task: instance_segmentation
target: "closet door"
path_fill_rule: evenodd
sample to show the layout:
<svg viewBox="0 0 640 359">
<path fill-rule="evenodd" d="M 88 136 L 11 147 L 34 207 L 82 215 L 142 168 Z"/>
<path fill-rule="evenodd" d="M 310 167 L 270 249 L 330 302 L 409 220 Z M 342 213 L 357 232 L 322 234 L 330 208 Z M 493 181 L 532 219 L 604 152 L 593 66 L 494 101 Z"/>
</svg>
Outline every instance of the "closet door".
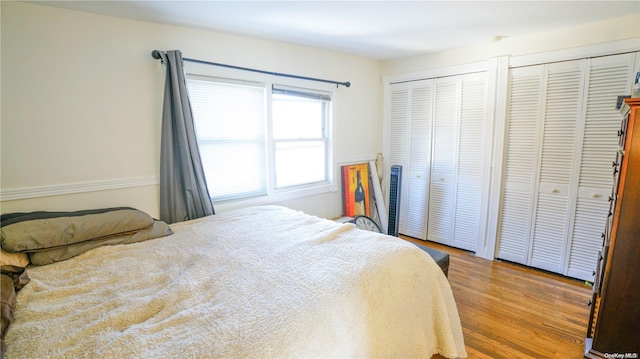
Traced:
<svg viewBox="0 0 640 359">
<path fill-rule="evenodd" d="M 584 62 L 572 61 L 546 65 L 546 96 L 544 97 L 543 114 L 540 131 L 543 135 L 539 155 L 540 169 L 536 200 L 534 206 L 534 228 L 532 242 L 530 265 L 535 267 L 561 273 L 566 253 L 565 244 L 569 229 L 571 210 L 574 205 L 575 197 L 571 196 L 573 175 L 576 171 L 575 166 L 576 150 L 582 143 L 576 144 L 582 127 L 581 114 Z"/>
<path fill-rule="evenodd" d="M 434 79 L 434 116 L 431 176 L 431 185 L 429 197 L 428 228 L 428 240 L 448 245 L 452 244 L 452 232 L 453 219 L 455 179 L 457 160 L 457 146 L 461 85 L 461 76 Z"/>
<path fill-rule="evenodd" d="M 388 166 L 398 164 L 403 166 L 399 227 L 401 234 L 437 242 L 468 250 L 475 251 L 479 237 L 482 211 L 481 195 L 483 186 L 486 115 L 486 72 L 402 83 L 389 85 L 390 107 Z"/>
<path fill-rule="evenodd" d="M 426 237 L 429 184 L 431 157 L 432 117 L 432 80 L 414 82 L 411 90 L 409 150 L 409 156 L 407 196 L 407 220 L 404 227 L 404 234 L 417 238 L 425 239 Z"/>
<path fill-rule="evenodd" d="M 611 193 L 615 156 L 618 146 L 618 132 L 622 118 L 613 105 L 616 101 L 618 95 L 629 93 L 633 80 L 635 54 L 625 54 L 591 59 L 586 84 L 586 101 L 584 107 L 584 128 L 583 132 L 576 207 L 569 247 L 569 254 L 567 264 L 563 274 L 585 280 L 593 280 L 593 272 L 597 262 L 598 253 L 602 248 L 603 242 L 602 233 L 605 228 L 609 206 L 609 197 Z"/>
<path fill-rule="evenodd" d="M 575 199 L 572 183 L 576 181 L 575 154 L 581 143 L 576 143 L 576 132 L 581 126 L 581 112 L 584 65 L 579 61 L 566 62 L 513 69 L 510 72 L 511 80 L 509 103 L 505 173 L 501 206 L 500 237 L 498 257 L 539 268 L 561 273 L 566 254 L 566 242 Z"/>
<path fill-rule="evenodd" d="M 486 73 L 463 75 L 462 80 L 462 88 L 461 109 L 458 136 L 459 147 L 457 157 L 454 220 L 452 246 L 472 251 L 476 251 L 480 230 L 481 204 L 481 198 L 484 170 L 483 166 L 484 160 L 486 113 Z"/>
<path fill-rule="evenodd" d="M 542 80 L 545 67 L 539 66 L 511 69 L 509 73 L 510 83 L 508 94 L 506 130 L 504 173 L 503 187 L 500 206 L 500 219 L 498 227 L 499 239 L 497 257 L 503 259 L 523 264 L 528 264 L 529 251 L 532 225 L 532 219 L 534 192 L 538 171 L 538 149 L 541 135 L 539 131 L 538 125 L 541 120 L 541 115 L 543 88 Z"/>
<path fill-rule="evenodd" d="M 404 205 L 408 202 L 408 187 L 407 174 L 409 149 L 408 144 L 409 133 L 410 89 L 406 82 L 401 84 L 391 84 L 390 88 L 389 133 L 389 141 L 388 168 L 392 165 L 399 165 L 403 167 L 401 182 L 400 194 L 399 233 L 405 233 L 408 206 Z"/>
<path fill-rule="evenodd" d="M 585 280 L 593 280 L 593 272 L 596 266 L 608 212 L 610 191 L 621 118 L 615 108 L 617 96 L 629 93 L 636 54 L 612 56 L 511 69 L 503 185 L 501 200 L 497 257 Z"/>
<path fill-rule="evenodd" d="M 426 232 L 427 206 L 429 187 L 432 118 L 432 80 L 426 80 L 407 83 L 390 85 L 391 89 L 390 153 L 389 158 L 389 165 L 403 165 L 403 175 L 401 187 L 399 229 L 400 233 L 417 238 L 426 239 Z"/>
</svg>

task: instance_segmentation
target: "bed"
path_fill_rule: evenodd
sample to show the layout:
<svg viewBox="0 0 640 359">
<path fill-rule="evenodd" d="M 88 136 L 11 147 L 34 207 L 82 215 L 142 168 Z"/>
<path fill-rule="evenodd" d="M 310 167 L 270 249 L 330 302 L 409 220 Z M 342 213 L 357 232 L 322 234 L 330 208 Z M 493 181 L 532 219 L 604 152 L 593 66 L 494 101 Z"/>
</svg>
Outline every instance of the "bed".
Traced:
<svg viewBox="0 0 640 359">
<path fill-rule="evenodd" d="M 436 353 L 451 358 L 466 357 L 461 325 L 451 289 L 442 271 L 429 255 L 412 244 L 394 237 L 357 229 L 350 223 L 340 224 L 280 206 L 258 206 L 170 225 L 172 234 L 128 243 L 107 243 L 46 265 L 28 265 L 25 270 L 31 281 L 18 291 L 13 319 L 5 336 L 6 347 L 5 358 L 47 358 L 51 357 L 96 358 L 429 358 Z M 3 251 L 6 244 L 3 231 Z"/>
</svg>

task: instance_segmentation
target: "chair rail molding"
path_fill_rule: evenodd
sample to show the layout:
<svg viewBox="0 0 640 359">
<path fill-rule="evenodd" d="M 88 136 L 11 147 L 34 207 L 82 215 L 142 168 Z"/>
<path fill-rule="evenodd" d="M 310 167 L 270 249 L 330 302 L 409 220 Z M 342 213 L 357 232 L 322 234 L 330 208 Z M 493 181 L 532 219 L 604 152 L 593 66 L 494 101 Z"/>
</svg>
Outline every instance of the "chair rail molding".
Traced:
<svg viewBox="0 0 640 359">
<path fill-rule="evenodd" d="M 0 189 L 0 201 L 7 201 L 27 199 L 72 194 L 128 188 L 135 187 L 159 185 L 159 177 L 154 176 L 152 177 L 146 177 L 108 180 L 73 183 L 39 186 L 5 189 Z"/>
</svg>

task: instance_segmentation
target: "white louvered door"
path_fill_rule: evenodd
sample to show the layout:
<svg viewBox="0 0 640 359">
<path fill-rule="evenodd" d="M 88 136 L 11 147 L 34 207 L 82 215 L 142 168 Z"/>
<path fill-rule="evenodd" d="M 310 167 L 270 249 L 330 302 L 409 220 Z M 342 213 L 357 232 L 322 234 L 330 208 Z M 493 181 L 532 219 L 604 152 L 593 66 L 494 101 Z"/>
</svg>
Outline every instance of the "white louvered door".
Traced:
<svg viewBox="0 0 640 359">
<path fill-rule="evenodd" d="M 617 146 L 617 132 L 621 119 L 615 108 L 616 96 L 630 92 L 635 54 L 620 55 L 511 69 L 507 120 L 506 151 L 500 215 L 497 257 L 585 280 L 592 280 L 598 253 L 602 246 L 601 234 L 605 226 L 611 183 L 611 168 Z"/>
<path fill-rule="evenodd" d="M 462 79 L 462 93 L 458 137 L 458 146 L 456 176 L 455 201 L 452 246 L 468 250 L 475 251 L 477 246 L 480 231 L 481 201 L 485 141 L 486 111 L 486 73 L 464 75 Z"/>
<path fill-rule="evenodd" d="M 538 130 L 538 124 L 541 120 L 542 97 L 543 93 L 542 82 L 544 68 L 539 66 L 514 69 L 510 70 L 510 86 L 508 94 L 508 105 L 506 137 L 503 189 L 501 201 L 501 216 L 498 229 L 499 241 L 496 257 L 523 264 L 528 264 L 529 248 L 531 233 L 534 192 L 537 175 L 539 139 L 541 135 Z"/>
<path fill-rule="evenodd" d="M 388 163 L 391 165 L 400 165 L 405 169 L 408 165 L 408 157 L 409 151 L 408 144 L 409 132 L 410 90 L 407 83 L 390 85 L 389 138 L 389 146 Z M 408 194 L 407 185 L 407 171 L 403 169 L 402 173 L 400 193 L 400 205 L 399 222 L 398 224 L 400 233 L 404 233 L 404 229 L 407 216 L 407 207 L 402 203 L 407 203 Z"/>
<path fill-rule="evenodd" d="M 603 241 L 601 235 L 604 230 L 609 206 L 609 198 L 612 186 L 612 164 L 615 160 L 618 141 L 617 131 L 620 127 L 621 116 L 611 103 L 615 103 L 618 95 L 628 93 L 633 79 L 635 54 L 625 54 L 591 59 L 586 84 L 586 102 L 584 108 L 584 125 L 582 150 L 579 170 L 577 200 L 570 241 L 568 245 L 569 256 L 563 273 L 569 276 L 587 280 L 593 280 L 593 273 Z"/>
<path fill-rule="evenodd" d="M 475 252 L 480 234 L 481 199 L 483 182 L 486 116 L 486 72 L 471 74 L 393 84 L 389 85 L 390 100 L 389 145 L 388 165 L 399 164 L 403 166 L 399 227 L 401 233 L 412 237 L 441 243 Z"/>
<path fill-rule="evenodd" d="M 408 173 L 406 177 L 408 182 L 406 188 L 408 197 L 406 204 L 406 221 L 402 233 L 417 238 L 425 238 L 427 225 L 426 221 L 428 208 L 427 204 L 429 189 L 429 180 L 431 160 L 432 112 L 432 80 L 413 82 L 411 91 L 409 151 Z"/>
<path fill-rule="evenodd" d="M 536 202 L 534 206 L 534 225 L 530 261 L 531 266 L 555 272 L 562 272 L 570 211 L 574 200 L 571 195 L 572 175 L 574 173 L 576 132 L 581 125 L 582 82 L 584 69 L 580 60 L 546 65 L 546 94 L 543 107 L 542 130 L 542 145 L 539 153 L 540 171 Z"/>
<path fill-rule="evenodd" d="M 428 200 L 431 151 L 432 109 L 432 79 L 414 82 L 390 85 L 391 93 L 390 147 L 389 160 L 389 165 L 399 165 L 403 167 L 401 187 L 400 204 L 399 233 L 414 237 L 424 239 L 426 235 L 427 201 Z"/>
<path fill-rule="evenodd" d="M 452 234 L 455 180 L 457 156 L 457 138 L 460 108 L 459 101 L 461 86 L 461 76 L 436 79 L 434 85 L 435 96 L 434 109 L 433 144 L 431 174 L 431 185 L 429 197 L 428 229 L 427 240 L 449 245 L 452 245 Z"/>
</svg>

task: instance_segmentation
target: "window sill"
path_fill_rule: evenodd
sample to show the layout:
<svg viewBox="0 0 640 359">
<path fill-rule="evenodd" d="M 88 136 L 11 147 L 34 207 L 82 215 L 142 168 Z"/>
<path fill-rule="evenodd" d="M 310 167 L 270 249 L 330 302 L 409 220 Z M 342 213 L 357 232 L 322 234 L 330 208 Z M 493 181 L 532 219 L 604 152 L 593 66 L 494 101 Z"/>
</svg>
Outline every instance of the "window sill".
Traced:
<svg viewBox="0 0 640 359">
<path fill-rule="evenodd" d="M 225 212 L 241 208 L 245 208 L 251 206 L 266 205 L 310 196 L 327 193 L 337 192 L 337 186 L 334 184 L 322 184 L 316 186 L 280 192 L 269 195 L 221 202 L 214 202 L 213 204 L 216 211 Z"/>
</svg>

